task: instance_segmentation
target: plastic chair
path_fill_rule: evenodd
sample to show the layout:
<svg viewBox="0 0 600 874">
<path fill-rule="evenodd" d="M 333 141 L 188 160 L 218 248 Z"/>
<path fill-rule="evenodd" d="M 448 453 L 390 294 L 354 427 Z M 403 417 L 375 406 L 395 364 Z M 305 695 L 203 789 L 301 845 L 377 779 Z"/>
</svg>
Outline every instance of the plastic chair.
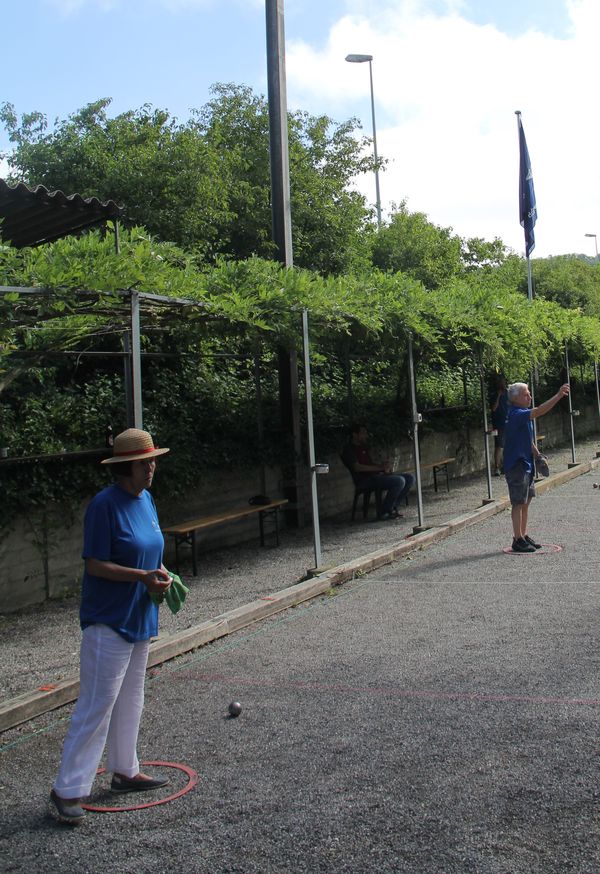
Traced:
<svg viewBox="0 0 600 874">
<path fill-rule="evenodd" d="M 341 454 L 340 457 L 342 462 L 351 475 L 355 489 L 353 500 L 351 515 L 351 521 L 354 521 L 359 498 L 362 496 L 362 509 L 363 519 L 367 519 L 372 493 L 375 492 L 375 499 L 377 516 L 381 516 L 381 490 L 368 487 L 361 486 L 357 484 L 354 472 L 349 464 Z"/>
</svg>

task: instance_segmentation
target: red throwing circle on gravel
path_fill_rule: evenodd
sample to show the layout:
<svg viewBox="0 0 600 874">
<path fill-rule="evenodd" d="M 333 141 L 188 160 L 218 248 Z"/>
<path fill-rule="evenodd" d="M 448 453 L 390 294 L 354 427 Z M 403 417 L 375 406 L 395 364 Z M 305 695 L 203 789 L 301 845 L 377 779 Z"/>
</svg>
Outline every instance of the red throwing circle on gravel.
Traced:
<svg viewBox="0 0 600 874">
<path fill-rule="evenodd" d="M 80 805 L 87 811 L 103 813 L 124 812 L 143 809 L 168 803 L 192 790 L 197 784 L 199 779 L 197 773 L 192 769 L 185 765 L 171 762 L 155 761 L 146 761 L 139 764 L 146 766 L 157 766 L 165 768 L 172 768 L 181 771 L 187 775 L 188 781 L 186 785 L 181 789 L 167 797 L 144 803 L 126 806 L 101 806 L 89 804 Z M 98 774 L 104 773 L 105 769 L 99 769 Z"/>
<path fill-rule="evenodd" d="M 543 543 L 541 549 L 535 550 L 535 552 L 526 552 L 522 553 L 513 551 L 511 547 L 503 547 L 502 550 L 505 554 L 518 556 L 522 556 L 545 555 L 562 551 L 563 547 L 556 544 L 549 544 Z"/>
</svg>

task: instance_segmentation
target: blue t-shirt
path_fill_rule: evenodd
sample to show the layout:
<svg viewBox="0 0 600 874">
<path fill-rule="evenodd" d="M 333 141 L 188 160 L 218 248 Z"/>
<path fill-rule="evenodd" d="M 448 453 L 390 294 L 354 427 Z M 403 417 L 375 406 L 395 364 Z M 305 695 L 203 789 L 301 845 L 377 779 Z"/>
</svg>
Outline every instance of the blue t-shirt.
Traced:
<svg viewBox="0 0 600 874">
<path fill-rule="evenodd" d="M 153 498 L 146 489 L 136 497 L 114 483 L 96 495 L 89 504 L 85 515 L 83 557 L 112 562 L 125 567 L 152 570 L 161 568 L 164 545 L 164 539 L 160 528 Z M 142 582 L 114 581 L 91 575 L 84 571 L 80 617 L 82 628 L 95 623 L 106 624 L 130 642 L 145 640 L 158 635 L 158 606 L 154 604 Z"/>
<path fill-rule="evenodd" d="M 532 450 L 533 434 L 533 426 L 530 409 L 509 405 L 508 413 L 504 430 L 504 470 L 508 471 L 520 461 L 524 463 L 526 469 L 530 474 L 533 470 L 533 454 Z"/>
</svg>

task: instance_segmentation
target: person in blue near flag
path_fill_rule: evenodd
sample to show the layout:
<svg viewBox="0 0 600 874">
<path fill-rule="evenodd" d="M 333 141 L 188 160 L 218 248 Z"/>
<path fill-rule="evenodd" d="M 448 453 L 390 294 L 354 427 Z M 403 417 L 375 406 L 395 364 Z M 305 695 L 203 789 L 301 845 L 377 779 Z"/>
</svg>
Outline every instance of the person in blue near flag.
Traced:
<svg viewBox="0 0 600 874">
<path fill-rule="evenodd" d="M 543 416 L 556 406 L 562 398 L 569 394 L 570 388 L 568 384 L 564 384 L 550 399 L 531 409 L 532 397 L 527 383 L 512 383 L 508 388 L 508 398 L 509 404 L 504 433 L 504 470 L 510 497 L 513 532 L 512 551 L 522 553 L 531 553 L 542 546 L 527 534 L 529 504 L 535 495 L 534 477 L 535 473 L 534 460 L 541 456 L 534 440 L 532 420 Z"/>
<path fill-rule="evenodd" d="M 534 228 L 537 220 L 537 211 L 531 164 L 521 118 L 521 113 L 517 111 L 520 155 L 519 190 L 519 211 L 520 223 L 525 233 L 525 252 L 528 259 L 535 246 Z"/>
</svg>

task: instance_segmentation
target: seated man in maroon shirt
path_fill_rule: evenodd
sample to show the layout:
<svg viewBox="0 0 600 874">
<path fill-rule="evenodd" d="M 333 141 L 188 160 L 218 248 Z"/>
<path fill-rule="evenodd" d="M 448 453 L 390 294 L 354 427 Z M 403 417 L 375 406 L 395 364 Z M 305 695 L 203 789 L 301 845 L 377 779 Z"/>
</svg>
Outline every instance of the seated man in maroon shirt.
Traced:
<svg viewBox="0 0 600 874">
<path fill-rule="evenodd" d="M 387 520 L 397 518 L 401 515 L 398 511 L 398 507 L 408 493 L 414 481 L 413 475 L 409 473 L 396 473 L 391 471 L 387 464 L 374 462 L 371 457 L 368 446 L 368 431 L 364 425 L 358 423 L 351 426 L 351 441 L 345 448 L 342 455 L 344 461 L 351 471 L 356 487 L 367 488 L 386 492 L 382 505 L 380 518 Z"/>
</svg>

